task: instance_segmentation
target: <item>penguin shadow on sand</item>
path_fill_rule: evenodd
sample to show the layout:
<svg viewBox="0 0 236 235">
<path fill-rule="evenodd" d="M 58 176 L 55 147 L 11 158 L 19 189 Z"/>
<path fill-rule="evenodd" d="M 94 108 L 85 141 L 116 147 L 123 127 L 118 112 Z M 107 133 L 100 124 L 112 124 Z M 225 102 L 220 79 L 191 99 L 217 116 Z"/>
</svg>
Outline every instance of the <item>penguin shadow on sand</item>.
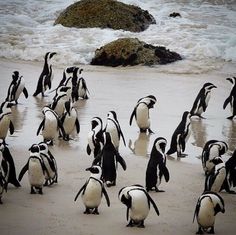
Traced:
<svg viewBox="0 0 236 235">
<path fill-rule="evenodd" d="M 148 155 L 148 150 L 150 139 L 150 135 L 152 134 L 141 132 L 140 131 L 137 138 L 134 142 L 134 145 L 133 143 L 131 139 L 129 139 L 129 143 L 128 146 L 129 148 L 134 154 L 138 156 L 142 156 L 147 157 Z M 131 145 L 133 144 L 133 146 Z"/>
</svg>

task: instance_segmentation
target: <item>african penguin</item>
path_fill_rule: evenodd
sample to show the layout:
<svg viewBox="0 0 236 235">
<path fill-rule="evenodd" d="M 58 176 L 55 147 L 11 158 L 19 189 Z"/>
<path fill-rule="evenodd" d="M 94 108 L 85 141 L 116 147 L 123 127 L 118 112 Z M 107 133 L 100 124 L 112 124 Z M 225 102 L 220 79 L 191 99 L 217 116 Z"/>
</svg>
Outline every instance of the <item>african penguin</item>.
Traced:
<svg viewBox="0 0 236 235">
<path fill-rule="evenodd" d="M 82 194 L 82 199 L 85 206 L 85 209 L 84 214 L 99 214 L 98 209 L 98 208 L 101 203 L 102 195 L 104 195 L 107 203 L 108 207 L 110 206 L 110 202 L 109 197 L 101 179 L 102 170 L 100 166 L 98 166 L 94 165 L 86 169 L 86 171 L 90 171 L 92 173 L 86 182 L 81 188 L 76 195 L 74 201 L 76 201 L 81 192 Z"/>
<path fill-rule="evenodd" d="M 201 116 L 203 112 L 205 112 L 208 105 L 211 94 L 211 89 L 216 88 L 218 88 L 215 85 L 209 82 L 207 84 L 206 82 L 200 90 L 194 102 L 190 112 L 191 116 L 197 116 L 201 118 L 204 118 Z"/>
<path fill-rule="evenodd" d="M 152 204 L 153 208 L 154 208 L 157 215 L 159 216 L 159 211 L 155 203 L 151 197 L 145 189 L 145 188 L 140 185 L 134 185 L 130 186 L 121 188 L 118 194 L 119 200 L 127 207 L 126 218 L 129 222 L 126 227 L 132 227 L 136 226 L 142 228 L 144 228 L 144 221 L 147 217 L 149 213 L 150 209 L 150 204 Z"/>
<path fill-rule="evenodd" d="M 222 197 L 218 194 L 214 192 L 208 191 L 206 191 L 199 197 L 196 205 L 193 219 L 193 223 L 196 217 L 198 224 L 198 230 L 195 234 L 203 234 L 203 232 L 207 232 L 213 234 L 214 234 L 214 230 L 215 218 L 216 214 L 220 212 L 224 213 L 225 211 L 224 201 Z"/>
<path fill-rule="evenodd" d="M 162 177 L 164 176 L 166 182 L 170 181 L 169 180 L 169 172 L 167 167 L 166 166 L 166 161 L 165 148 L 167 143 L 166 139 L 162 137 L 158 137 L 154 142 L 150 157 L 148 163 L 146 170 L 146 188 L 147 192 L 151 190 L 155 190 L 157 192 L 164 192 L 163 190 L 159 190 L 158 187 L 161 183 Z"/>
<path fill-rule="evenodd" d="M 155 96 L 151 95 L 149 95 L 138 100 L 138 101 L 131 115 L 129 124 L 132 125 L 132 121 L 135 116 L 136 122 L 140 130 L 140 132 L 144 132 L 148 131 L 149 133 L 153 133 L 153 132 L 150 128 L 150 124 L 149 109 L 153 108 L 155 103 L 156 103 L 156 99 Z"/>
</svg>

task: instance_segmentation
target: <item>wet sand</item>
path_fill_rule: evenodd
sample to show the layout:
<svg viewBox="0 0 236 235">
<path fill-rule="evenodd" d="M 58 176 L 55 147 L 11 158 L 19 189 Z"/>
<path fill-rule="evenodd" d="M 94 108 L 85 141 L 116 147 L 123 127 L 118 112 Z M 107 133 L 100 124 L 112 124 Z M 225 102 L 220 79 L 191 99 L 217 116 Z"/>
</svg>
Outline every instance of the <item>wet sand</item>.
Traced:
<svg viewBox="0 0 236 235">
<path fill-rule="evenodd" d="M 159 73 L 156 68 L 143 67 L 127 68 L 111 68 L 84 66 L 84 74 L 90 94 L 89 100 L 76 103 L 81 129 L 79 135 L 74 135 L 74 139 L 68 142 L 57 139 L 51 151 L 56 159 L 58 166 L 59 180 L 58 184 L 43 189 L 44 195 L 31 195 L 27 175 L 21 181 L 22 187 L 17 189 L 9 185 L 8 192 L 4 194 L 3 203 L 0 207 L 0 234 L 78 234 L 82 235 L 95 234 L 168 234 L 194 234 L 197 230 L 197 224 L 192 222 L 193 215 L 196 203 L 203 190 L 204 184 L 204 176 L 199 158 L 204 144 L 208 139 L 217 139 L 226 141 L 229 145 L 229 151 L 224 158 L 230 156 L 236 145 L 236 121 L 232 122 L 225 118 L 230 115 L 229 109 L 223 110 L 222 106 L 229 93 L 231 86 L 224 78 L 234 75 L 236 71 L 224 69 L 206 74 L 173 74 Z M 193 119 L 192 124 L 192 133 L 186 147 L 187 157 L 178 161 L 175 155 L 166 162 L 170 172 L 170 179 L 168 183 L 162 182 L 161 187 L 166 192 L 162 193 L 149 193 L 159 207 L 160 215 L 158 218 L 152 207 L 149 215 L 145 221 L 146 229 L 126 228 L 126 207 L 117 199 L 120 188 L 133 184 L 144 184 L 146 167 L 153 142 L 157 137 L 162 136 L 168 140 L 167 149 L 170 143 L 171 135 L 178 124 L 184 111 L 190 109 L 199 90 L 205 82 L 212 82 L 218 87 L 212 91 L 211 99 L 203 120 Z M 110 208 L 107 207 L 104 197 L 99 208 L 100 215 L 83 215 L 84 207 L 80 198 L 74 203 L 74 197 L 90 175 L 84 169 L 91 165 L 92 158 L 86 154 L 87 136 L 90 126 L 90 120 L 95 116 L 100 116 L 105 124 L 107 112 L 111 110 L 115 110 L 126 140 L 126 147 L 121 141 L 120 152 L 127 164 L 127 170 L 123 171 L 122 167 L 118 167 L 117 186 L 107 189 L 111 204 Z M 13 136 L 8 136 L 6 140 L 15 161 L 17 175 L 29 157 L 28 150 L 31 145 L 42 140 L 42 136 L 36 136 L 37 129 L 42 119 L 42 107 L 50 102 L 54 94 L 49 92 L 47 98 L 33 97 L 39 75 L 42 69 L 42 63 L 17 62 L 1 59 L 0 64 L 1 77 L 0 96 L 1 103 L 5 98 L 12 72 L 17 70 L 24 76 L 29 94 L 29 98 L 20 97 L 18 106 L 14 107 L 12 116 L 16 131 Z M 139 134 L 136 124 L 129 126 L 129 118 L 138 99 L 149 94 L 155 95 L 157 99 L 156 105 L 150 112 L 151 128 L 155 133 L 150 136 Z M 216 218 L 215 230 L 216 234 L 234 234 L 236 227 L 235 221 L 236 215 L 236 196 L 222 192 L 221 196 L 225 199 L 226 209 L 225 214 L 218 214 Z M 53 89 L 57 86 L 62 77 L 63 67 L 56 67 L 53 83 Z"/>
</svg>

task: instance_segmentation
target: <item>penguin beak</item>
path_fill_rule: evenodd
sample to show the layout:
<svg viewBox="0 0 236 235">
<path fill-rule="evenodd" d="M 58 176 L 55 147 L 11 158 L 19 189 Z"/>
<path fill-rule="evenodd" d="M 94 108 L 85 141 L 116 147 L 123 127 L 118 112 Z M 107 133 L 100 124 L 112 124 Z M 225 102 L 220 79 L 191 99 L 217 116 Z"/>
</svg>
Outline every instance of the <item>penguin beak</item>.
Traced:
<svg viewBox="0 0 236 235">
<path fill-rule="evenodd" d="M 88 167 L 90 168 L 86 168 L 85 171 L 91 171 L 91 168 L 93 167 Z"/>
</svg>

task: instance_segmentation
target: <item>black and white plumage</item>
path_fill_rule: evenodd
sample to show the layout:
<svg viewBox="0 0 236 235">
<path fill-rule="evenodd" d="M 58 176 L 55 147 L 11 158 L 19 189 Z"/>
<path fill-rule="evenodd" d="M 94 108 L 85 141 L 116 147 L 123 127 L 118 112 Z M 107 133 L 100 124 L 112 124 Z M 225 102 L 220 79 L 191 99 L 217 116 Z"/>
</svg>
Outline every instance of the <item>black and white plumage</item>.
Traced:
<svg viewBox="0 0 236 235">
<path fill-rule="evenodd" d="M 193 219 L 193 223 L 196 217 L 198 224 L 198 230 L 196 234 L 203 234 L 203 232 L 207 232 L 213 234 L 214 234 L 215 216 L 220 212 L 224 213 L 225 211 L 225 207 L 223 198 L 218 194 L 210 191 L 206 191 L 199 197 L 196 205 Z"/>
<path fill-rule="evenodd" d="M 44 163 L 46 169 L 45 176 L 45 181 L 44 186 L 52 185 L 53 184 L 58 182 L 58 172 L 56 160 L 50 151 L 47 144 L 43 142 L 41 142 L 38 144 L 40 151 L 40 155 Z"/>
<path fill-rule="evenodd" d="M 81 188 L 76 195 L 74 201 L 76 201 L 81 192 L 82 194 L 82 199 L 86 209 L 85 208 L 84 214 L 99 214 L 98 209 L 98 208 L 101 203 L 102 196 L 104 195 L 107 203 L 108 207 L 110 206 L 110 202 L 109 197 L 103 183 L 101 179 L 102 170 L 100 166 L 99 166 L 94 165 L 86 169 L 86 171 L 90 171 L 92 173 L 86 182 Z"/>
<path fill-rule="evenodd" d="M 233 78 L 229 78 L 225 79 L 227 80 L 232 84 L 232 88 L 230 94 L 226 100 L 225 101 L 223 105 L 223 109 L 225 109 L 228 105 L 229 103 L 230 105 L 230 107 L 232 115 L 228 117 L 227 118 L 231 120 L 235 118 L 236 114 L 236 77 L 231 77 Z"/>
<path fill-rule="evenodd" d="M 202 154 L 201 156 L 202 166 L 204 171 L 206 175 L 209 174 L 214 167 L 216 165 L 211 161 L 215 158 L 220 157 L 227 152 L 228 148 L 228 146 L 226 142 L 217 140 L 210 140 L 206 142 L 203 148 Z"/>
<path fill-rule="evenodd" d="M 194 102 L 190 112 L 191 116 L 197 116 L 201 118 L 204 118 L 201 116 L 203 112 L 205 112 L 209 102 L 211 95 L 211 90 L 214 88 L 218 88 L 215 85 L 209 82 L 207 84 L 206 82 L 200 90 Z"/>
<path fill-rule="evenodd" d="M 136 122 L 140 130 L 140 132 L 144 132 L 148 131 L 149 133 L 153 133 L 153 132 L 150 128 L 150 124 L 149 109 L 153 108 L 155 103 L 156 103 L 156 97 L 152 95 L 149 95 L 138 100 L 138 101 L 131 115 L 129 124 L 132 125 L 132 121 L 135 116 L 135 118 Z"/>
<path fill-rule="evenodd" d="M 167 155 L 170 155 L 176 152 L 177 152 L 177 157 L 183 157 L 186 155 L 182 153 L 185 151 L 186 143 L 187 142 L 190 135 L 190 128 L 189 128 L 191 123 L 190 120 L 190 113 L 187 111 L 185 111 L 182 116 L 181 122 L 179 124 L 175 130 L 172 136 L 170 147 L 168 151 L 167 150 Z"/>
<path fill-rule="evenodd" d="M 44 61 L 44 66 L 39 78 L 38 81 L 37 85 L 36 90 L 33 95 L 34 96 L 36 96 L 40 94 L 41 93 L 43 97 L 44 95 L 44 94 L 47 89 L 51 89 L 52 86 L 53 74 L 54 76 L 51 61 L 51 60 L 56 53 L 54 52 L 48 52 L 45 54 Z"/>
<path fill-rule="evenodd" d="M 80 125 L 78 117 L 77 111 L 73 105 L 70 100 L 65 102 L 65 109 L 63 114 L 60 120 L 61 120 L 61 124 L 63 128 L 65 133 L 64 134 L 64 140 L 67 140 L 67 142 L 70 138 L 71 133 L 75 130 L 76 130 L 77 135 L 80 131 Z"/>
<path fill-rule="evenodd" d="M 11 108 L 13 105 L 13 104 L 7 101 L 6 101 L 2 103 L 0 109 L 0 138 L 4 140 L 6 139 L 8 132 L 9 131 L 11 135 L 13 134 L 15 129 L 13 123 L 11 119 L 11 112 L 12 114 Z"/>
<path fill-rule="evenodd" d="M 7 183 L 5 178 L 1 169 L 1 166 L 0 169 L 0 204 L 3 204 L 2 199 L 4 192 L 5 191 L 7 191 Z"/>
<path fill-rule="evenodd" d="M 89 98 L 88 96 L 89 92 L 86 81 L 85 80 L 83 77 L 80 77 L 78 80 L 76 88 L 77 90 L 77 92 L 75 92 L 74 99 L 76 102 L 79 98 L 83 99 L 87 99 Z"/>
<path fill-rule="evenodd" d="M 26 99 L 27 97 L 28 99 L 28 92 L 26 88 L 25 87 L 25 82 L 23 76 L 20 76 L 18 71 L 14 71 L 12 77 L 12 81 L 9 86 L 7 95 L 6 100 L 7 101 L 12 102 L 14 101 L 17 105 L 19 97 L 22 91 Z"/>
<path fill-rule="evenodd" d="M 112 142 L 110 133 L 106 132 L 105 135 L 105 143 L 101 153 L 94 159 L 93 163 L 94 165 L 99 164 L 101 165 L 102 169 L 102 180 L 105 182 L 108 187 L 117 185 L 116 184 L 117 172 L 117 163 L 118 163 L 122 166 L 123 170 L 126 170 L 126 163 L 124 159 L 122 158 L 117 150 L 114 146 Z"/>
<path fill-rule="evenodd" d="M 90 155 L 92 154 L 94 158 L 100 153 L 104 145 L 103 126 L 102 119 L 99 117 L 93 117 L 91 121 L 91 129 L 88 134 L 88 142 L 86 150 L 88 155 Z"/>
<path fill-rule="evenodd" d="M 109 132 L 111 136 L 112 142 L 117 150 L 119 149 L 120 141 L 121 137 L 123 140 L 123 142 L 126 147 L 125 139 L 118 120 L 117 117 L 117 115 L 115 111 L 109 111 L 107 115 L 107 120 L 106 125 L 104 131 L 105 132 Z"/>
<path fill-rule="evenodd" d="M 149 213 L 151 203 L 156 213 L 159 217 L 159 211 L 156 205 L 156 204 L 148 193 L 145 189 L 145 188 L 140 185 L 132 185 L 125 187 L 121 188 L 118 194 L 119 199 L 127 208 L 126 215 L 126 219 L 130 221 L 129 222 L 126 227 L 132 227 L 136 226 L 142 228 L 144 228 L 144 221 L 147 217 Z"/>
<path fill-rule="evenodd" d="M 154 142 L 150 157 L 148 163 L 146 170 L 146 189 L 147 191 L 154 190 L 157 192 L 162 192 L 164 191 L 158 189 L 158 188 L 161 183 L 162 177 L 164 176 L 166 182 L 168 182 L 170 177 L 168 168 L 166 166 L 166 161 L 165 148 L 167 143 L 166 139 L 162 137 L 158 137 Z"/>
<path fill-rule="evenodd" d="M 26 164 L 22 169 L 20 172 L 20 173 L 18 178 L 20 182 L 26 172 L 28 171 L 28 175 L 29 183 L 31 187 L 31 194 L 35 194 L 38 191 L 39 194 L 43 194 L 43 187 L 45 180 L 45 175 L 47 171 L 47 170 L 42 159 L 40 155 L 40 149 L 38 144 L 34 144 L 29 148 L 30 154 L 30 156 Z"/>
</svg>

